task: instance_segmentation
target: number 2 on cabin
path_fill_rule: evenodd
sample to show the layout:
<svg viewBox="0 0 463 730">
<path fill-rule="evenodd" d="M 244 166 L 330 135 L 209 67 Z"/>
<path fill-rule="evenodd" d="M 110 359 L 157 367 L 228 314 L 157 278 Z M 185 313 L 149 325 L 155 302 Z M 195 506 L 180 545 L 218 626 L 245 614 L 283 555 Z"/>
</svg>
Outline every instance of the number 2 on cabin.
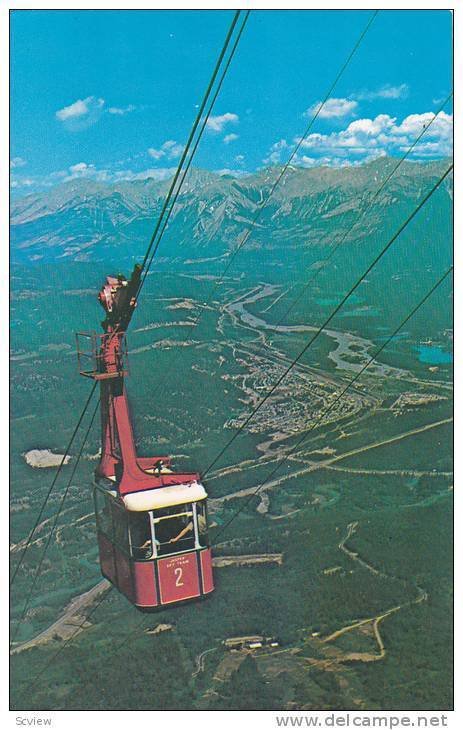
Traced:
<svg viewBox="0 0 463 730">
<path fill-rule="evenodd" d="M 183 572 L 182 568 L 178 567 L 176 568 L 175 569 L 176 581 L 175 586 L 180 587 L 184 585 L 184 584 L 182 580 Z"/>
</svg>

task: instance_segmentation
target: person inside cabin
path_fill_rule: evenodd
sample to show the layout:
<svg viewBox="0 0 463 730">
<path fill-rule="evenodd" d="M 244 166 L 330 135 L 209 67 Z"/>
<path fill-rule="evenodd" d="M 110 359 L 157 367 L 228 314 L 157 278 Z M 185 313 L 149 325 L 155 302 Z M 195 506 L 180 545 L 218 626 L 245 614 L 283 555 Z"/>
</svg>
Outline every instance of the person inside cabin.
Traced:
<svg viewBox="0 0 463 730">
<path fill-rule="evenodd" d="M 133 555 L 136 559 L 150 559 L 153 555 L 153 547 L 151 535 L 151 530 L 150 519 L 148 513 L 136 513 L 131 515 L 130 529 Z M 155 542 L 156 548 L 159 547 L 159 543 L 156 539 Z"/>
<path fill-rule="evenodd" d="M 194 520 L 194 514 L 196 511 L 200 544 L 204 547 L 207 543 L 207 530 L 205 506 L 199 503 L 195 509 L 190 503 L 179 507 L 169 507 L 155 512 L 155 534 L 160 543 L 156 552 L 159 556 L 192 549 L 196 546 Z"/>
<path fill-rule="evenodd" d="M 152 557 L 152 544 L 151 537 L 150 537 L 141 545 L 139 549 L 141 552 L 144 551 L 144 553 L 143 557 L 146 559 Z M 154 541 L 157 550 L 160 547 L 160 543 L 156 538 Z"/>
<path fill-rule="evenodd" d="M 184 512 L 177 512 L 178 508 L 170 508 L 160 511 L 159 516 L 155 522 L 155 535 L 160 542 L 159 555 L 170 554 L 187 549 L 192 549 L 194 546 L 194 532 L 193 517 L 191 505 L 183 507 Z M 175 511 L 172 515 L 173 509 Z"/>
<path fill-rule="evenodd" d="M 191 519 L 188 523 L 176 536 L 171 538 L 168 542 L 171 543 L 175 543 L 177 542 L 186 535 L 193 530 L 193 520 Z"/>
<path fill-rule="evenodd" d="M 174 537 L 169 540 L 169 543 L 176 543 L 188 534 L 188 533 L 193 531 L 194 527 L 193 518 L 191 518 L 185 527 Z M 204 514 L 198 508 L 197 513 L 197 522 L 200 535 L 206 533 L 206 519 Z"/>
</svg>

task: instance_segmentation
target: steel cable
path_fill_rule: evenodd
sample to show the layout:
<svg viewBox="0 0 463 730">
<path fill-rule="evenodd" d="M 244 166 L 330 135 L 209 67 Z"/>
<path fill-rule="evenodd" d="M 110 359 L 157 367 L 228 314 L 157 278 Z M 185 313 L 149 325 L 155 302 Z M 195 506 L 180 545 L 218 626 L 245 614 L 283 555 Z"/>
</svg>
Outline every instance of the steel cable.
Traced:
<svg viewBox="0 0 463 730">
<path fill-rule="evenodd" d="M 96 388 L 97 383 L 95 382 L 92 387 L 89 395 L 75 427 L 70 440 L 63 455 L 62 459 L 54 476 L 33 527 L 29 534 L 24 547 L 12 575 L 10 582 L 10 589 L 13 584 L 24 559 L 26 553 L 43 515 L 48 501 L 64 464 L 65 464 L 71 447 L 81 425 Z"/>
<path fill-rule="evenodd" d="M 99 397 L 97 402 L 77 456 L 70 476 L 67 484 L 62 494 L 60 503 L 57 511 L 54 517 L 50 531 L 39 562 L 35 570 L 31 585 L 28 590 L 27 597 L 21 616 L 18 620 L 14 634 L 11 640 L 10 648 L 16 637 L 20 627 L 25 618 L 33 594 L 37 583 L 44 560 L 54 534 L 58 520 L 61 514 L 66 499 L 77 469 L 79 462 L 91 431 L 100 403 Z"/>
<path fill-rule="evenodd" d="M 160 231 L 158 240 L 147 265 L 145 274 L 141 282 L 135 298 L 136 302 L 146 279 L 147 274 L 151 266 L 152 262 L 168 223 L 169 218 L 175 205 L 187 174 L 189 170 L 198 146 L 219 93 L 240 39 L 250 13 L 248 10 L 235 40 L 234 45 L 230 54 L 210 105 L 206 114 L 203 119 L 202 125 L 186 167 L 183 174 L 166 218 Z"/>
<path fill-rule="evenodd" d="M 31 683 L 28 683 L 28 688 L 27 693 L 31 694 L 37 683 L 44 673 L 71 642 L 95 613 L 110 594 L 113 589 L 111 584 L 106 591 L 90 611 L 76 627 L 70 637 L 63 641 L 59 648 L 44 664 L 38 673 L 36 674 Z"/>
</svg>

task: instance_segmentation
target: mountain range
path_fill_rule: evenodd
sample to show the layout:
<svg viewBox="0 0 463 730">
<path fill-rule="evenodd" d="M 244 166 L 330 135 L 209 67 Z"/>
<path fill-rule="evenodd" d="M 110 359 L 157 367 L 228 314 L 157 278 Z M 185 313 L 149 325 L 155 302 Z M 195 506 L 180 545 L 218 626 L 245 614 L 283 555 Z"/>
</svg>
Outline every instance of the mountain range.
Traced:
<svg viewBox="0 0 463 730">
<path fill-rule="evenodd" d="M 363 165 L 338 168 L 323 167 L 309 168 L 289 167 L 261 212 L 259 206 L 268 196 L 282 167 L 270 167 L 240 178 L 197 169 L 190 170 L 174 208 L 159 255 L 169 261 L 220 257 L 233 250 L 258 217 L 246 248 L 248 252 L 257 251 L 264 245 L 288 256 L 301 247 L 314 246 L 317 250 L 331 243 L 334 229 L 337 237 L 348 233 L 361 214 L 366 211 L 356 227 L 356 240 L 364 238 L 382 226 L 385 213 L 402 221 L 449 166 L 447 160 L 420 163 L 404 161 L 378 195 L 378 189 L 397 164 L 397 158 L 381 158 Z M 107 261 L 130 262 L 142 256 L 160 212 L 171 181 L 157 182 L 153 178 L 107 184 L 81 178 L 11 201 L 11 258 L 13 263 L 29 264 L 74 261 L 96 262 Z M 448 215 L 451 203 L 451 181 L 449 176 L 439 192 L 443 215 Z"/>
</svg>

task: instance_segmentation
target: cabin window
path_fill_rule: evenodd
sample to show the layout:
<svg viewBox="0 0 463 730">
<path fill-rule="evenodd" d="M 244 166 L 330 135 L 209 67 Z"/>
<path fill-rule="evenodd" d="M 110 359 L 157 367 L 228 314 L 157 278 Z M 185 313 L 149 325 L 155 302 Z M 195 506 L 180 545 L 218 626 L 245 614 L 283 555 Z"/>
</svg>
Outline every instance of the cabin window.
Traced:
<svg viewBox="0 0 463 730">
<path fill-rule="evenodd" d="M 115 503 L 111 504 L 113 518 L 114 534 L 114 542 L 116 546 L 125 552 L 129 554 L 128 527 L 128 519 L 126 511 Z"/>
<path fill-rule="evenodd" d="M 149 512 L 141 512 L 137 513 L 130 513 L 129 520 L 130 533 L 131 553 L 133 558 L 137 560 L 146 560 L 153 557 L 153 551 L 150 514 Z"/>
<path fill-rule="evenodd" d="M 154 529 L 158 555 L 163 555 L 181 552 L 187 550 L 194 549 L 195 544 L 194 516 L 191 504 L 177 506 L 163 509 L 155 510 L 153 514 Z"/>
<path fill-rule="evenodd" d="M 198 538 L 199 545 L 202 547 L 206 547 L 209 546 L 208 534 L 207 521 L 207 512 L 206 501 L 200 501 L 195 504 Z"/>
<path fill-rule="evenodd" d="M 94 495 L 95 499 L 95 510 L 98 530 L 103 533 L 112 540 L 113 538 L 113 527 L 110 503 L 112 499 L 110 495 L 106 494 L 99 489 L 95 489 Z"/>
</svg>

